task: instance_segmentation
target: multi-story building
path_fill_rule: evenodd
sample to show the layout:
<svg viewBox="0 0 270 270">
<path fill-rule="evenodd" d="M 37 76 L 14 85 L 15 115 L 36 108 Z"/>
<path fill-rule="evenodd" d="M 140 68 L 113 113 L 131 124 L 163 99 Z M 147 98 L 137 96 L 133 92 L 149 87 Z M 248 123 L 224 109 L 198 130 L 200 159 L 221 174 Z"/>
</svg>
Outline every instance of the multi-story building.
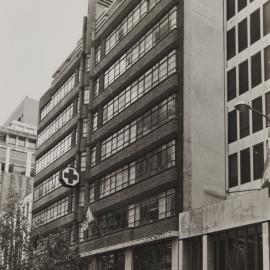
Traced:
<svg viewBox="0 0 270 270">
<path fill-rule="evenodd" d="M 26 97 L 18 107 L 14 111 L 2 127 L 0 127 L 0 209 L 10 196 L 10 195 L 15 193 L 23 199 L 26 196 L 30 197 L 33 190 L 33 178 L 35 174 L 35 151 L 37 127 L 37 122 L 33 119 L 37 119 L 38 111 L 38 102 L 27 97 Z M 31 210 L 27 211 L 31 213 Z"/>
<path fill-rule="evenodd" d="M 264 119 L 254 112 L 246 113 L 237 112 L 234 107 L 239 102 L 243 101 L 248 103 L 255 109 L 270 116 L 270 96 L 269 89 L 270 68 L 269 64 L 270 58 L 270 1 L 238 1 L 227 0 L 226 40 L 227 56 L 226 60 L 227 94 L 226 92 L 228 111 L 228 188 L 232 191 L 243 189 L 249 189 L 260 187 L 264 160 L 266 156 L 266 141 L 268 137 L 267 127 L 270 125 Z"/>
<path fill-rule="evenodd" d="M 210 1 L 152 0 L 99 1 L 89 0 L 88 17 L 84 19 L 83 36 L 78 46 L 56 72 L 51 87 L 40 100 L 40 115 L 38 129 L 38 148 L 36 154 L 36 175 L 34 187 L 33 222 L 40 225 L 38 233 L 49 234 L 61 226 L 70 230 L 73 244 L 79 245 L 82 257 L 87 257 L 92 269 L 178 269 L 178 213 L 219 201 L 225 195 L 224 82 L 223 39 L 223 0 Z M 69 165 L 76 167 L 80 173 L 80 185 L 74 189 L 63 188 L 58 180 L 62 169 Z M 84 217 L 89 204 L 96 220 L 85 230 Z"/>
<path fill-rule="evenodd" d="M 265 121 L 260 112 L 270 116 L 270 86 L 269 82 L 270 76 L 270 0 L 226 0 L 224 8 L 224 30 L 225 66 L 224 70 L 225 76 L 225 94 L 227 105 L 225 110 L 227 121 L 227 176 L 226 186 L 227 200 L 180 214 L 180 225 L 179 230 L 180 244 L 180 269 L 216 269 L 220 270 L 233 269 L 244 269 L 248 270 L 259 269 L 266 270 L 270 269 L 269 256 L 269 223 L 270 219 L 269 190 L 263 188 L 262 182 L 263 172 L 265 180 L 270 177 L 268 173 L 270 164 L 264 164 L 265 159 L 269 163 L 269 133 L 268 129 L 269 123 Z M 246 103 L 253 109 L 246 112 L 239 112 L 234 108 L 238 103 Z"/>
</svg>

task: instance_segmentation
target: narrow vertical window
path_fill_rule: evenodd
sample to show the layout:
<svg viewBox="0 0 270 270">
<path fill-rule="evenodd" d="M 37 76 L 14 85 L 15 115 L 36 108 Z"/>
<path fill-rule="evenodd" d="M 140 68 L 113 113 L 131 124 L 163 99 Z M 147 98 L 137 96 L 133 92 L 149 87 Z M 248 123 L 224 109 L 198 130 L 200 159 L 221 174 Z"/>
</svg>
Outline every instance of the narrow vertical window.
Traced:
<svg viewBox="0 0 270 270">
<path fill-rule="evenodd" d="M 265 48 L 264 51 L 264 60 L 265 76 L 265 81 L 270 79 L 270 46 L 269 46 Z"/>
<path fill-rule="evenodd" d="M 251 181 L 250 163 L 250 149 L 248 148 L 246 149 L 241 151 L 240 153 L 240 157 L 241 169 L 240 168 L 241 174 L 241 184 L 243 184 Z"/>
<path fill-rule="evenodd" d="M 237 140 L 237 115 L 236 110 L 229 112 L 228 117 L 228 143 L 231 143 Z"/>
<path fill-rule="evenodd" d="M 236 52 L 236 45 L 235 32 L 235 28 L 230 29 L 227 33 L 227 59 L 229 59 L 235 56 Z"/>
<path fill-rule="evenodd" d="M 238 0 L 238 12 L 247 6 L 247 0 Z"/>
<path fill-rule="evenodd" d="M 265 96 L 265 111 L 268 118 L 270 118 L 270 92 L 268 92 Z M 270 126 L 270 122 L 267 121 L 267 127 L 268 127 Z"/>
<path fill-rule="evenodd" d="M 237 153 L 236 153 L 229 156 L 229 188 L 231 188 L 238 185 L 238 168 Z"/>
<path fill-rule="evenodd" d="M 249 112 L 243 112 L 238 113 L 240 114 L 240 138 L 243 138 L 249 135 L 250 134 L 249 127 Z"/>
<path fill-rule="evenodd" d="M 256 42 L 256 41 L 260 39 L 260 9 L 258 9 L 250 15 L 250 43 L 252 44 Z"/>
<path fill-rule="evenodd" d="M 89 100 L 90 90 L 87 88 L 85 88 L 84 93 L 84 101 L 83 99 L 84 103 L 85 104 L 89 104 Z"/>
<path fill-rule="evenodd" d="M 235 0 L 227 0 L 227 20 L 228 20 L 234 16 L 235 14 Z"/>
<path fill-rule="evenodd" d="M 234 68 L 230 70 L 227 73 L 227 100 L 229 101 L 235 98 L 236 96 L 236 68 Z"/>
<path fill-rule="evenodd" d="M 263 7 L 263 29 L 264 35 L 266 35 L 270 33 L 270 1 L 268 1 Z"/>
<path fill-rule="evenodd" d="M 263 126 L 263 118 L 257 113 L 253 111 L 252 114 L 252 132 L 254 133 L 260 130 L 262 130 Z M 261 97 L 254 99 L 252 102 L 252 108 L 260 112 L 262 112 L 262 98 Z"/>
<path fill-rule="evenodd" d="M 264 151 L 263 143 L 259 143 L 259 144 L 253 146 L 253 164 L 254 180 L 262 178 L 263 171 L 264 165 Z"/>
<path fill-rule="evenodd" d="M 238 26 L 238 52 L 240 52 L 247 48 L 248 44 L 248 40 L 247 25 L 247 19 L 245 19 L 239 23 Z"/>
<path fill-rule="evenodd" d="M 248 91 L 249 89 L 249 82 L 248 65 L 248 60 L 247 60 L 243 62 L 239 65 L 239 95 L 240 95 Z"/>
<path fill-rule="evenodd" d="M 261 83 L 262 79 L 261 67 L 261 54 L 260 52 L 252 56 L 251 61 L 251 83 L 252 87 L 254 87 Z"/>
</svg>

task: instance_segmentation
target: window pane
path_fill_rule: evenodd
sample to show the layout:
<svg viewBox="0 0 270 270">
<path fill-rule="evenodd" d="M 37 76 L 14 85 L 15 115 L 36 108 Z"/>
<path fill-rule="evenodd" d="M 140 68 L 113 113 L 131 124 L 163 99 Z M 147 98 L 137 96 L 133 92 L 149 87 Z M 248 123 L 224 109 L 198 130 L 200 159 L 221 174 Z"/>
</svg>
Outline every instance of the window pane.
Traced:
<svg viewBox="0 0 270 270">
<path fill-rule="evenodd" d="M 270 46 L 269 46 L 265 48 L 264 51 L 264 59 L 265 75 L 265 81 L 269 79 L 270 79 Z"/>
<path fill-rule="evenodd" d="M 267 117 L 270 118 L 270 92 L 268 92 L 265 97 L 265 109 Z M 267 122 L 267 127 L 268 127 L 270 126 L 270 122 Z"/>
<path fill-rule="evenodd" d="M 233 28 L 227 32 L 227 59 L 229 59 L 233 57 L 234 55 L 235 57 L 236 50 L 236 46 L 235 42 L 236 44 L 235 37 L 235 28 Z"/>
<path fill-rule="evenodd" d="M 252 87 L 254 87 L 261 83 L 262 80 L 261 75 L 261 54 L 260 52 L 253 56 L 252 55 L 251 62 L 251 81 Z"/>
<path fill-rule="evenodd" d="M 250 40 L 251 44 L 252 44 L 258 40 L 260 39 L 260 9 L 257 10 L 251 14 L 250 19 Z"/>
<path fill-rule="evenodd" d="M 235 15 L 235 0 L 227 0 L 227 20 L 228 20 Z"/>
<path fill-rule="evenodd" d="M 240 172 L 241 170 L 241 184 L 243 184 L 249 182 L 250 182 L 251 178 L 250 171 L 250 148 L 243 150 L 240 153 L 240 157 L 241 167 Z"/>
<path fill-rule="evenodd" d="M 263 27 L 264 35 L 266 35 L 270 33 L 270 1 L 269 1 L 264 5 L 263 10 Z"/>
<path fill-rule="evenodd" d="M 236 97 L 236 68 L 234 68 L 229 71 L 228 70 L 227 77 L 227 99 L 228 101 Z"/>
<path fill-rule="evenodd" d="M 263 143 L 256 144 L 258 145 L 253 146 L 253 164 L 254 176 L 254 180 L 261 178 L 262 178 L 263 171 L 264 165 L 264 158 L 263 147 Z"/>
<path fill-rule="evenodd" d="M 250 132 L 249 131 L 249 112 L 240 112 L 240 138 L 242 138 L 248 136 Z"/>
<path fill-rule="evenodd" d="M 244 19 L 243 21 L 238 24 L 238 52 L 242 52 L 241 51 L 247 48 L 248 44 L 247 26 L 247 19 Z"/>
<path fill-rule="evenodd" d="M 262 129 L 263 127 L 263 118 L 257 113 L 253 111 L 252 114 L 252 132 L 254 133 Z M 260 112 L 262 112 L 262 98 L 260 97 L 252 101 L 252 107 L 256 110 Z"/>
<path fill-rule="evenodd" d="M 248 70 L 248 60 L 247 60 L 243 62 L 239 65 L 239 95 L 240 95 L 249 90 Z"/>
<path fill-rule="evenodd" d="M 233 142 L 237 140 L 237 115 L 236 110 L 233 111 L 228 114 L 228 141 L 229 143 Z"/>
<path fill-rule="evenodd" d="M 238 0 L 238 11 L 242 10 L 247 4 L 247 0 Z"/>
<path fill-rule="evenodd" d="M 238 185 L 238 168 L 237 153 L 234 154 L 229 156 L 229 188 L 233 187 Z"/>
</svg>

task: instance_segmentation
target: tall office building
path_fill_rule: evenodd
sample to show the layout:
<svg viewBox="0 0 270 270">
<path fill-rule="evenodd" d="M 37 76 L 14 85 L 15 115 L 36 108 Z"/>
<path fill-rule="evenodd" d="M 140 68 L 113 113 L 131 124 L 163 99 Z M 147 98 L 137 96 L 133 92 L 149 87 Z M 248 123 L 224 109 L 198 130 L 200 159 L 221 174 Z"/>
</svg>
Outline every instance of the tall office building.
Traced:
<svg viewBox="0 0 270 270">
<path fill-rule="evenodd" d="M 226 95 L 227 99 L 228 113 L 227 117 L 228 121 L 228 187 L 231 191 L 235 190 L 256 188 L 260 187 L 264 161 L 266 157 L 266 142 L 268 138 L 268 133 L 267 128 L 269 124 L 255 112 L 243 113 L 237 112 L 234 107 L 239 102 L 243 101 L 247 103 L 255 109 L 270 116 L 270 89 L 269 85 L 270 73 L 270 1 L 237 1 L 227 0 L 226 42 L 227 54 L 226 65 L 227 91 Z"/>
<path fill-rule="evenodd" d="M 227 125 L 227 167 L 228 171 L 226 184 L 227 196 L 226 200 L 197 209 L 193 209 L 185 213 L 180 213 L 179 236 L 180 255 L 181 260 L 179 269 L 216 269 L 220 270 L 235 269 L 244 269 L 248 270 L 259 269 L 266 270 L 270 269 L 269 256 L 269 225 L 270 217 L 269 192 L 267 188 L 263 188 L 262 179 L 265 166 L 265 179 L 269 178 L 268 172 L 270 168 L 269 159 L 269 123 L 262 117 L 261 112 L 269 117 L 270 111 L 270 1 L 266 0 L 226 0 L 224 8 L 224 30 L 225 66 L 224 70 L 226 87 L 225 94 L 227 105 L 226 111 Z M 241 113 L 235 110 L 235 105 L 242 102 L 246 103 L 258 112 L 249 110 Z"/>
<path fill-rule="evenodd" d="M 78 46 L 56 72 L 51 87 L 40 100 L 40 114 L 38 130 L 38 147 L 36 155 L 36 174 L 34 191 L 33 224 L 40 224 L 39 233 L 50 234 L 62 225 L 71 235 L 71 244 L 79 246 L 82 257 L 89 258 L 89 269 L 178 269 L 178 213 L 219 201 L 224 196 L 225 184 L 224 93 L 223 24 L 223 0 L 210 1 L 152 0 L 99 1 L 89 0 L 88 17 L 84 19 L 83 36 Z M 69 165 L 80 171 L 80 182 L 78 187 L 71 189 L 60 186 L 61 171 Z M 89 205 L 96 220 L 86 227 L 84 219 Z"/>
</svg>

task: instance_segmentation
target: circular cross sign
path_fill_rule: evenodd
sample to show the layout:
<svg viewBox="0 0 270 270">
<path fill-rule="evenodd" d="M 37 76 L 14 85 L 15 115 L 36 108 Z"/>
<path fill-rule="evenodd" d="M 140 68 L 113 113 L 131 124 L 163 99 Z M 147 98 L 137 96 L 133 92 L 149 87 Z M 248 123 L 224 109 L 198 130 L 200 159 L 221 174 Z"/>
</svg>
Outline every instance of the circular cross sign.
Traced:
<svg viewBox="0 0 270 270">
<path fill-rule="evenodd" d="M 60 182 L 64 187 L 71 188 L 75 186 L 79 183 L 79 175 L 78 171 L 74 168 L 70 167 L 66 167 L 62 172 L 61 177 L 59 180 Z"/>
</svg>

